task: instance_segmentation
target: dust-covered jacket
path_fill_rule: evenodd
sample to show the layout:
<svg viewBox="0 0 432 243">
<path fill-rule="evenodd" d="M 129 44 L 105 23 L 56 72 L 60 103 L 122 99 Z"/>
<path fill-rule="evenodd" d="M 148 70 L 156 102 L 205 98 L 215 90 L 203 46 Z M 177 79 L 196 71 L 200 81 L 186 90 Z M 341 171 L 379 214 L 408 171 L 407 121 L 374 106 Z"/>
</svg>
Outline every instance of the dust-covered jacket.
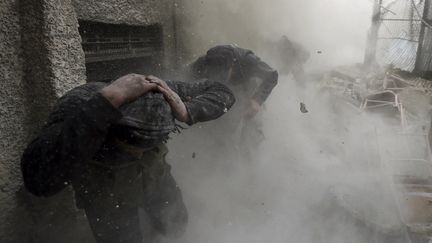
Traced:
<svg viewBox="0 0 432 243">
<path fill-rule="evenodd" d="M 233 45 L 220 45 L 212 48 L 207 51 L 206 55 L 200 57 L 193 63 L 189 67 L 190 76 L 198 79 L 205 78 L 211 79 L 215 77 L 215 80 L 219 80 L 230 87 L 241 85 L 249 85 L 254 77 L 262 80 L 261 85 L 256 90 L 252 98 L 262 105 L 265 102 L 278 82 L 278 72 L 257 56 L 253 51 Z M 232 67 L 232 76 L 230 80 L 224 82 L 227 78 L 229 71 Z"/>
<path fill-rule="evenodd" d="M 118 137 L 129 138 L 139 146 L 150 146 L 166 140 L 171 132 L 176 131 L 176 125 L 174 116 L 169 105 L 160 93 L 154 92 L 147 93 L 135 101 L 118 108 L 113 107 L 109 101 L 98 92 L 107 85 L 106 83 L 95 82 L 80 86 L 70 91 L 60 98 L 49 118 L 39 135 L 26 147 L 21 160 L 21 168 L 26 189 L 37 196 L 52 196 L 67 186 L 82 165 L 100 154 L 108 140 Z M 198 82 L 190 83 L 171 81 L 167 82 L 171 89 L 177 93 L 184 102 L 189 114 L 190 120 L 189 125 L 216 119 L 228 111 L 235 102 L 235 98 L 229 88 L 217 82 L 203 80 Z"/>
</svg>

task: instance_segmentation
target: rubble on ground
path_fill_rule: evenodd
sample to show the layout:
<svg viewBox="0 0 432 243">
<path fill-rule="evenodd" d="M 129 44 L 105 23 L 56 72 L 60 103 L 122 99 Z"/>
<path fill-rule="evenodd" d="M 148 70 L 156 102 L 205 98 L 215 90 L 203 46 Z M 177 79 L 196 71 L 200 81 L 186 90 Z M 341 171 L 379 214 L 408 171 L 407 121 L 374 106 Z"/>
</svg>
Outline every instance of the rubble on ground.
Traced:
<svg viewBox="0 0 432 243">
<path fill-rule="evenodd" d="M 356 107 L 361 112 L 373 112 L 382 115 L 392 116 L 399 121 L 393 125 L 392 133 L 386 139 L 394 143 L 382 143 L 378 145 L 382 150 L 391 151 L 398 148 L 395 141 L 400 141 L 410 153 L 405 154 L 404 157 L 397 157 L 397 153 L 393 152 L 394 158 L 381 156 L 377 162 L 387 169 L 392 168 L 389 174 L 389 183 L 395 189 L 394 200 L 397 204 L 399 219 L 411 234 L 422 239 L 432 239 L 432 211 L 432 160 L 428 136 L 431 119 L 430 115 L 432 96 L 432 81 L 399 70 L 393 69 L 365 71 L 361 65 L 337 67 L 324 75 L 319 84 L 320 90 L 329 92 Z M 356 213 L 358 202 L 352 204 L 347 198 L 359 198 L 353 191 L 349 190 L 343 194 L 335 192 L 336 198 L 344 198 L 339 200 L 345 210 Z M 370 215 L 364 214 L 360 217 L 354 213 L 352 214 L 366 224 L 371 225 L 371 222 L 378 222 Z M 364 202 L 362 210 L 367 211 L 376 211 L 374 207 L 368 206 Z M 375 228 L 388 228 L 387 225 L 376 225 Z M 378 142 L 381 135 L 376 134 Z"/>
</svg>

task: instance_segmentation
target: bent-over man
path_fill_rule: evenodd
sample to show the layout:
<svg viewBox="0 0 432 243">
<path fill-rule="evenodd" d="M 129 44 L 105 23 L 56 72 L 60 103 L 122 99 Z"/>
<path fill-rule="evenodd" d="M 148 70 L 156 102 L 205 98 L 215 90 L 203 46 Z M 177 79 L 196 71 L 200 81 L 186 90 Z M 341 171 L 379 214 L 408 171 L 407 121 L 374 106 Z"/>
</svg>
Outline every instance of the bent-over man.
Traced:
<svg viewBox="0 0 432 243">
<path fill-rule="evenodd" d="M 214 137 L 218 146 L 222 146 L 228 151 L 234 150 L 239 151 L 244 160 L 251 160 L 250 151 L 255 149 L 265 137 L 262 131 L 262 120 L 257 115 L 278 82 L 278 72 L 261 59 L 250 50 L 239 47 L 235 45 L 220 45 L 209 49 L 206 54 L 200 57 L 190 65 L 189 71 L 189 76 L 196 79 L 207 78 L 211 80 L 219 80 L 233 91 L 236 99 L 236 103 L 230 114 L 215 122 L 215 126 L 221 129 L 209 129 L 217 132 Z"/>
<path fill-rule="evenodd" d="M 165 144 L 169 138 L 169 134 L 180 130 L 175 120 L 191 125 L 215 119 L 227 112 L 236 100 L 230 90 L 220 83 L 203 80 L 195 83 L 173 82 L 165 82 L 155 77 L 132 74 L 120 78 L 112 83 L 89 83 L 76 88 L 61 97 L 54 110 L 50 115 L 47 123 L 35 140 L 29 144 L 23 155 L 21 164 L 25 187 L 33 194 L 47 197 L 55 194 L 71 184 L 74 190 L 77 207 L 84 209 L 94 235 L 98 243 L 142 243 L 142 237 L 139 226 L 138 209 L 144 209 L 154 229 L 165 236 L 179 236 L 184 232 L 188 219 L 187 211 L 182 198 L 181 192 L 170 172 L 170 166 L 165 159 L 167 148 Z"/>
</svg>

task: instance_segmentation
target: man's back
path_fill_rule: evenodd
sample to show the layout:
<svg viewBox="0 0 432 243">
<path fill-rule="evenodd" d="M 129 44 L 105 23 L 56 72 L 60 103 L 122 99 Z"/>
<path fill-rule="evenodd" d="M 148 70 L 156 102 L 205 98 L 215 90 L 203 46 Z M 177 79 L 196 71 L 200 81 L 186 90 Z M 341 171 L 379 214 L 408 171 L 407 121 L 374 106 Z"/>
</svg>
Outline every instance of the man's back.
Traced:
<svg viewBox="0 0 432 243">
<path fill-rule="evenodd" d="M 233 45 L 219 45 L 208 50 L 206 54 L 197 59 L 195 62 L 190 65 L 192 76 L 196 78 L 204 78 L 222 80 L 226 80 L 222 82 L 233 88 L 233 90 L 239 90 L 238 87 L 243 86 L 244 89 L 249 90 L 249 86 L 255 86 L 255 77 L 262 81 L 250 98 L 260 104 L 264 103 L 278 82 L 278 72 L 263 61 L 250 50 Z M 236 92 L 235 93 L 238 99 L 241 99 L 242 93 Z"/>
<path fill-rule="evenodd" d="M 29 144 L 23 155 L 21 164 L 25 187 L 32 193 L 38 196 L 52 196 L 71 184 L 74 190 L 77 206 L 84 209 L 95 237 L 98 243 L 119 242 L 142 243 L 138 214 L 138 208 L 144 209 L 147 213 L 154 229 L 162 235 L 176 236 L 184 232 L 187 222 L 187 211 L 182 198 L 181 192 L 170 172 L 170 165 L 164 160 L 168 151 L 165 145 L 169 133 L 176 131 L 175 120 L 191 124 L 215 119 L 227 112 L 236 100 L 230 90 L 219 83 L 204 81 L 193 83 L 173 82 L 167 83 L 153 76 L 127 75 L 110 84 L 98 83 L 90 83 L 74 89 L 61 98 L 38 137 Z"/>
</svg>

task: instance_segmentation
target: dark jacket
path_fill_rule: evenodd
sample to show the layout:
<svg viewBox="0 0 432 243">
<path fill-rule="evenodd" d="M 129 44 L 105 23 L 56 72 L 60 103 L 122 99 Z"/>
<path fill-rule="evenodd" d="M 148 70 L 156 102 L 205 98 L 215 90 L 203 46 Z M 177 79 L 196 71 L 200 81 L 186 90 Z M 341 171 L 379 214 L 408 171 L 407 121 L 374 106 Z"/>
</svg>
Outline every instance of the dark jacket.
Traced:
<svg viewBox="0 0 432 243">
<path fill-rule="evenodd" d="M 278 69 L 279 73 L 285 75 L 292 74 L 296 80 L 302 82 L 306 81 L 305 73 L 303 68 L 304 64 L 308 61 L 310 57 L 310 53 L 300 44 L 288 39 L 285 35 L 281 39 L 275 42 L 271 41 L 267 44 L 269 53 L 272 57 L 273 65 Z"/>
<path fill-rule="evenodd" d="M 233 73 L 234 77 L 229 80 L 228 86 L 243 85 L 248 85 L 253 77 L 260 78 L 263 82 L 258 88 L 252 98 L 261 104 L 264 103 L 278 82 L 278 72 L 264 62 L 250 50 L 238 47 L 234 45 L 221 45 L 212 48 L 204 55 L 191 64 L 191 72 L 193 77 L 198 79 L 205 78 L 220 80 L 226 80 L 230 67 L 233 67 Z"/>
<path fill-rule="evenodd" d="M 117 109 L 113 107 L 109 101 L 98 92 L 106 83 L 89 83 L 76 88 L 70 91 L 62 97 L 49 117 L 48 121 L 37 138 L 30 143 L 22 155 L 21 166 L 25 187 L 32 193 L 38 196 L 49 196 L 58 192 L 69 184 L 76 173 L 83 167 L 83 163 L 104 153 L 107 142 L 117 136 L 119 130 L 139 133 L 138 137 L 144 145 L 147 139 L 152 143 L 160 142 L 151 139 L 164 140 L 175 128 L 174 118 L 167 102 L 157 94 L 148 94 L 131 103 Z M 219 83 L 204 80 L 196 83 L 168 82 L 169 86 L 181 97 L 185 104 L 191 120 L 190 124 L 212 120 L 217 118 L 229 110 L 235 101 L 233 94 L 228 88 Z M 127 107 L 136 107 L 131 109 Z"/>
</svg>

